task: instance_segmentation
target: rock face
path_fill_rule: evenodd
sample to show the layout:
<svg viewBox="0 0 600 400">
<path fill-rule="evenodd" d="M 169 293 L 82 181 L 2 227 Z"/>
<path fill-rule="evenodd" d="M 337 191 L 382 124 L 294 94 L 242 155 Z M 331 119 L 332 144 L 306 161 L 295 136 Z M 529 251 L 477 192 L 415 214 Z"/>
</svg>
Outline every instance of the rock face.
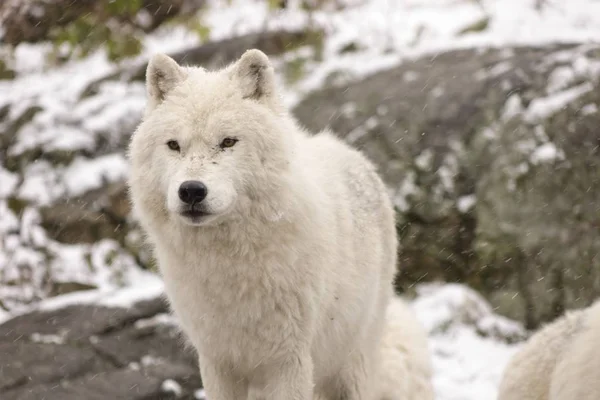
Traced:
<svg viewBox="0 0 600 400">
<path fill-rule="evenodd" d="M 197 399 L 202 397 L 196 395 L 202 384 L 198 371 L 196 358 L 192 350 L 183 348 L 183 341 L 161 297 L 137 303 L 127 308 L 111 308 L 94 305 L 73 305 L 55 310 L 37 311 L 19 316 L 0 325 L 0 397 L 4 400 L 34 400 L 129 399 L 143 400 L 176 399 Z"/>
<path fill-rule="evenodd" d="M 457 50 L 404 61 L 401 65 L 340 87 L 327 87 L 306 97 L 293 110 L 302 123 L 314 131 L 329 126 L 376 161 L 390 186 L 398 212 L 398 229 L 401 240 L 399 290 L 409 290 L 416 282 L 435 280 L 466 283 L 483 293 L 502 314 L 525 322 L 529 329 L 560 314 L 566 308 L 585 306 L 600 294 L 600 241 L 596 240 L 600 226 L 598 208 L 600 168 L 599 148 L 600 45 L 560 45 L 544 47 Z M 130 134 L 139 121 L 145 102 L 145 88 L 140 81 L 145 65 L 135 65 L 118 69 L 114 68 L 77 80 L 67 71 L 51 82 L 74 81 L 69 91 L 38 90 L 36 85 L 16 85 L 13 92 L 26 94 L 0 107 L 0 308 L 8 310 L 55 295 L 88 288 L 127 285 L 135 281 L 140 266 L 153 267 L 149 252 L 141 246 L 141 235 L 130 213 L 124 182 L 128 170 L 124 155 Z M 277 31 L 261 35 L 249 35 L 173 54 L 179 61 L 214 66 L 231 61 L 247 48 L 258 46 L 274 57 L 310 42 L 318 54 L 318 36 L 310 32 Z"/>
<path fill-rule="evenodd" d="M 364 151 L 378 164 L 393 192 L 399 220 L 398 228 L 401 239 L 399 290 L 406 290 L 416 281 L 437 280 L 465 282 L 485 294 L 500 313 L 522 320 L 531 328 L 560 314 L 564 309 L 587 305 L 600 294 L 599 220 L 600 176 L 600 86 L 600 46 L 557 45 L 549 47 L 450 51 L 404 62 L 399 66 L 342 87 L 330 87 L 314 93 L 297 105 L 294 113 L 311 131 L 328 127 Z"/>
</svg>

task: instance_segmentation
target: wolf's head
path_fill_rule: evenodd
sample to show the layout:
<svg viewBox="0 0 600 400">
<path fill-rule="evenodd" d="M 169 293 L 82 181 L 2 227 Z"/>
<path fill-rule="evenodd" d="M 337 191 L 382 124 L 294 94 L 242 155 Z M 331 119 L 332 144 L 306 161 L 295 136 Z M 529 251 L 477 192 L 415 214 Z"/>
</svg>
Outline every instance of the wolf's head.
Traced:
<svg viewBox="0 0 600 400">
<path fill-rule="evenodd" d="M 284 175 L 288 165 L 289 138 L 285 131 L 293 124 L 287 114 L 276 91 L 273 69 L 266 55 L 258 50 L 249 50 L 235 63 L 219 71 L 209 71 L 196 67 L 181 67 L 170 57 L 160 54 L 153 57 L 148 66 L 146 75 L 149 100 L 143 121 L 133 135 L 129 150 L 132 167 L 130 183 L 133 202 L 138 211 L 154 217 L 165 217 L 193 225 L 210 225 L 219 223 L 249 207 L 266 195 L 277 190 L 278 176 Z"/>
</svg>

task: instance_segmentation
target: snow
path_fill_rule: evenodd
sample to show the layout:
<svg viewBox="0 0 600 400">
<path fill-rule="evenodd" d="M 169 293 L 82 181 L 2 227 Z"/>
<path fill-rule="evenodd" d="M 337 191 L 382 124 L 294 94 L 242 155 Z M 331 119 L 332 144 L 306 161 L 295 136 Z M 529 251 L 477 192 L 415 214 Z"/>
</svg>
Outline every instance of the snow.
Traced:
<svg viewBox="0 0 600 400">
<path fill-rule="evenodd" d="M 94 158 L 90 160 L 79 157 L 75 159 L 65 171 L 62 178 L 66 187 L 67 193 L 71 196 L 77 196 L 100 187 L 104 184 L 120 181 L 127 177 L 128 165 L 123 154 L 117 153 Z"/>
<path fill-rule="evenodd" d="M 437 400 L 495 400 L 499 383 L 505 366 L 519 346 L 508 343 L 525 337 L 525 331 L 519 324 L 495 314 L 485 300 L 473 290 L 461 285 L 449 284 L 422 284 L 417 287 L 418 296 L 411 305 L 429 333 L 429 342 L 433 358 L 434 376 L 433 382 Z"/>
<path fill-rule="evenodd" d="M 591 103 L 582 107 L 582 108 L 580 111 L 582 115 L 589 115 L 594 114 L 598 112 L 598 106 L 595 104 Z"/>
<path fill-rule="evenodd" d="M 517 94 L 512 94 L 506 101 L 500 119 L 503 121 L 508 121 L 514 117 L 520 115 L 523 111 L 523 106 L 521 97 Z"/>
<path fill-rule="evenodd" d="M 346 135 L 346 141 L 350 143 L 355 143 L 366 135 L 372 132 L 373 128 L 377 126 L 377 118 L 371 117 L 365 121 L 363 125 L 357 127 L 351 131 Z"/>
<path fill-rule="evenodd" d="M 543 163 L 551 162 L 557 160 L 563 159 L 564 157 L 562 150 L 558 149 L 554 143 L 544 143 L 535 149 L 531 155 L 530 158 L 531 163 L 535 165 Z"/>
<path fill-rule="evenodd" d="M 475 205 L 477 200 L 475 195 L 471 194 L 473 195 L 468 195 L 459 197 L 457 201 L 457 209 L 462 213 L 466 213 L 470 211 Z"/>
<path fill-rule="evenodd" d="M 429 148 L 424 150 L 415 158 L 415 164 L 419 169 L 423 171 L 427 171 L 431 169 L 433 161 L 434 155 L 433 151 Z"/>
<path fill-rule="evenodd" d="M 150 355 L 146 355 L 142 357 L 140 361 L 141 365 L 146 367 L 149 366 L 156 365 L 160 364 L 161 360 L 158 358 Z"/>
<path fill-rule="evenodd" d="M 163 314 L 158 314 L 153 317 L 144 319 L 137 320 L 135 323 L 135 327 L 138 329 L 160 325 L 175 325 L 177 324 L 175 316 L 165 313 L 161 313 Z"/>
<path fill-rule="evenodd" d="M 141 273 L 135 283 L 127 287 L 120 289 L 102 289 L 76 292 L 54 297 L 46 300 L 40 304 L 37 308 L 44 311 L 50 311 L 76 304 L 95 304 L 108 307 L 118 307 L 125 308 L 130 307 L 139 302 L 154 299 L 162 295 L 164 288 L 162 280 L 157 275 L 150 273 Z"/>
<path fill-rule="evenodd" d="M 414 171 L 408 171 L 405 175 L 403 180 L 399 187 L 393 195 L 393 200 L 394 206 L 398 208 L 401 211 L 407 211 L 410 207 L 410 198 L 421 193 L 420 189 L 416 183 L 416 175 Z"/>
<path fill-rule="evenodd" d="M 476 79 L 481 80 L 489 79 L 491 78 L 500 76 L 510 71 L 514 68 L 513 64 L 507 61 L 503 62 L 500 62 L 488 70 L 485 69 L 478 72 L 475 77 Z"/>
<path fill-rule="evenodd" d="M 0 199 L 5 198 L 13 192 L 18 183 L 19 179 L 17 175 L 6 170 L 0 166 Z"/>
<path fill-rule="evenodd" d="M 182 389 L 180 384 L 175 381 L 171 379 L 166 379 L 161 385 L 161 390 L 164 392 L 170 393 L 177 397 L 181 396 L 182 392 Z"/>
<path fill-rule="evenodd" d="M 1 309 L 0 310 L 0 324 L 1 324 L 10 319 L 11 317 L 12 319 L 12 315 L 8 312 Z"/>
<path fill-rule="evenodd" d="M 594 88 L 592 84 L 587 82 L 571 88 L 545 97 L 534 99 L 525 112 L 525 120 L 531 122 L 538 122 L 549 117 L 562 109 L 566 108 L 569 104 L 585 94 L 592 91 Z"/>
<path fill-rule="evenodd" d="M 576 76 L 575 72 L 573 68 L 569 66 L 562 66 L 555 69 L 551 74 L 548 79 L 548 85 L 547 89 L 548 93 L 554 93 L 568 87 L 569 84 L 575 80 Z"/>
<path fill-rule="evenodd" d="M 458 172 L 458 162 L 453 154 L 449 153 L 445 157 L 442 166 L 437 170 L 437 174 L 443 187 L 446 192 L 451 193 L 454 191 L 454 187 L 455 177 Z"/>
<path fill-rule="evenodd" d="M 600 32 L 600 3 L 589 0 L 578 0 L 566 2 L 549 2 L 548 6 L 539 11 L 535 9 L 536 0 L 484 0 L 480 1 L 420 0 L 394 2 L 387 0 L 352 2 L 358 5 L 335 12 L 316 12 L 313 16 L 315 21 L 325 27 L 328 37 L 324 46 L 324 61 L 311 68 L 309 76 L 296 85 L 290 104 L 300 97 L 297 92 L 305 93 L 322 85 L 326 77 L 335 71 L 342 70 L 356 78 L 388 67 L 405 59 L 452 49 L 482 46 L 498 47 L 508 45 L 528 45 L 552 42 L 596 42 Z M 461 35 L 457 32 L 484 18 L 490 19 L 486 30 Z M 509 62 L 501 62 L 484 74 L 501 75 L 512 67 Z M 366 49 L 356 53 L 340 54 L 340 50 L 349 43 L 355 43 L 359 49 Z M 406 75 L 405 79 L 411 80 L 412 73 Z"/>
<path fill-rule="evenodd" d="M 48 162 L 43 160 L 38 160 L 25 168 L 23 176 L 23 182 L 19 188 L 17 194 L 19 198 L 26 200 L 38 205 L 48 205 L 64 194 L 64 189 L 59 180 L 59 175 L 57 170 L 53 169 L 52 165 Z"/>
<path fill-rule="evenodd" d="M 58 335 L 48 334 L 43 334 L 35 333 L 30 336 L 30 340 L 35 343 L 57 344 L 63 344 L 64 342 L 64 338 Z"/>
</svg>

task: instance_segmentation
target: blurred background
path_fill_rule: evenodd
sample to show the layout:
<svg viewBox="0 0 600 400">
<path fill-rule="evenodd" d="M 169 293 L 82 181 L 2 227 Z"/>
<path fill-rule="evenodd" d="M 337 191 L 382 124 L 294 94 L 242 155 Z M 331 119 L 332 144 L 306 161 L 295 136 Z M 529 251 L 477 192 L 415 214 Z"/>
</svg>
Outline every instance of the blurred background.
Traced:
<svg viewBox="0 0 600 400">
<path fill-rule="evenodd" d="M 444 400 L 494 400 L 503 366 L 525 337 L 566 310 L 589 305 L 600 293 L 600 113 L 600 0 L 2 0 L 0 8 L 0 322 L 0 399 L 204 399 L 193 354 L 181 347 L 174 321 L 160 298 L 162 285 L 136 222 L 130 217 L 125 182 L 128 171 L 124 150 L 145 106 L 144 73 L 151 54 L 165 52 L 181 63 L 216 69 L 233 61 L 248 48 L 260 48 L 272 58 L 286 102 L 300 122 L 314 132 L 328 126 L 376 162 L 388 185 L 397 211 L 400 246 L 397 292 L 407 295 L 430 334 L 437 398 Z"/>
</svg>

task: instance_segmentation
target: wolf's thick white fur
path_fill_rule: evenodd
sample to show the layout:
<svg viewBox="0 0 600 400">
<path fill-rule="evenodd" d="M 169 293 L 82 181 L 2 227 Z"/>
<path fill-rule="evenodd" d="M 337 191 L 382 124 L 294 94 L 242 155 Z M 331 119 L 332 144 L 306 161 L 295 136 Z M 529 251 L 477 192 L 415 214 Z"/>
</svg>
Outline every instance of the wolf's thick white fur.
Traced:
<svg viewBox="0 0 600 400">
<path fill-rule="evenodd" d="M 267 57 L 261 51 L 249 50 L 234 64 L 213 73 L 197 67 L 181 67 L 164 54 L 153 57 L 147 69 L 148 104 L 144 119 L 132 137 L 129 154 L 132 166 L 129 184 L 134 211 L 148 237 L 165 282 L 167 295 L 186 335 L 197 350 L 207 397 L 211 400 L 309 400 L 316 393 L 332 400 L 371 400 L 377 392 L 381 366 L 381 341 L 396 263 L 396 235 L 393 210 L 385 188 L 370 161 L 326 131 L 312 137 L 301 129 L 283 106 L 277 93 L 273 70 Z M 202 182 L 208 190 L 202 203 L 184 204 L 177 193 L 182 182 L 192 180 Z M 413 320 L 408 322 L 406 334 L 411 334 Z M 412 377 L 397 376 L 399 383 Z"/>
<path fill-rule="evenodd" d="M 567 312 L 564 316 L 549 324 L 533 335 L 511 360 L 506 368 L 500 387 L 498 400 L 600 400 L 600 301 L 587 309 Z"/>
<path fill-rule="evenodd" d="M 412 310 L 400 298 L 393 298 L 389 305 L 387 312 L 387 318 L 382 345 L 382 367 L 378 381 L 377 400 L 433 400 L 434 396 L 431 379 L 432 375 L 432 368 L 426 333 Z"/>
</svg>

